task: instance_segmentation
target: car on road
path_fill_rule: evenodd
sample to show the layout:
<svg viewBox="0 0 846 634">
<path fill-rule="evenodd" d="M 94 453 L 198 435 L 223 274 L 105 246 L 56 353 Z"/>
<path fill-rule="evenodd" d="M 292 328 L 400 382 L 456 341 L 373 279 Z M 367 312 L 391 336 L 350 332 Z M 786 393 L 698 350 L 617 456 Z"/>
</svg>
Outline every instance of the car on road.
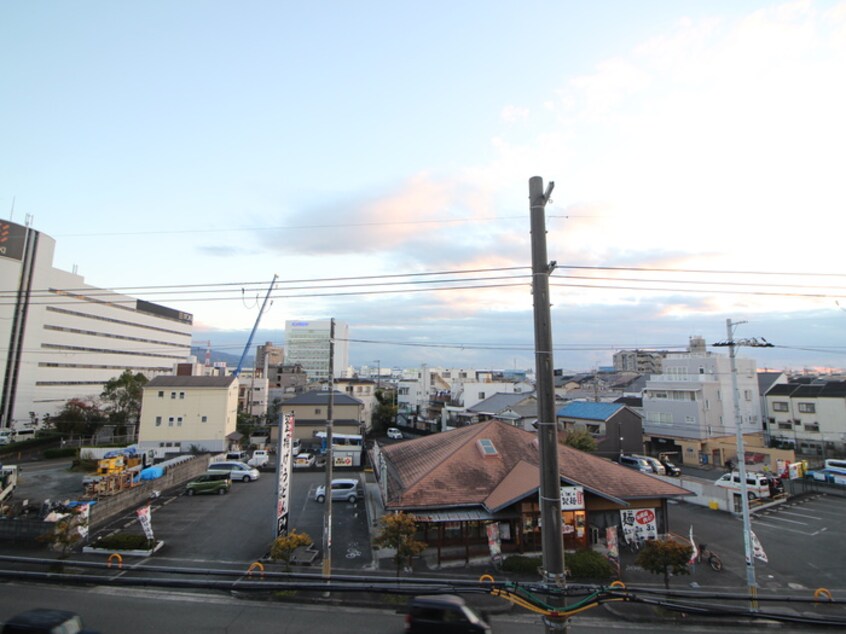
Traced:
<svg viewBox="0 0 846 634">
<path fill-rule="evenodd" d="M 231 480 L 230 473 L 219 471 L 204 474 L 190 481 L 186 485 L 186 494 L 190 496 L 192 495 L 205 493 L 224 494 L 228 493 L 231 487 Z"/>
<path fill-rule="evenodd" d="M 438 595 L 420 595 L 411 598 L 408 603 L 405 619 L 405 630 L 411 634 L 422 633 L 452 634 L 463 633 L 489 633 L 492 627 L 467 605 L 464 599 L 457 595 L 441 594 Z"/>
<path fill-rule="evenodd" d="M 347 501 L 352 504 L 356 502 L 361 496 L 360 481 L 356 479 L 333 479 L 331 483 L 331 499 L 334 501 Z M 315 500 L 320 503 L 324 503 L 326 496 L 326 490 L 325 485 L 319 485 L 315 492 Z"/>
<path fill-rule="evenodd" d="M 244 463 L 236 461 L 223 461 L 210 464 L 208 468 L 209 472 L 223 472 L 228 473 L 233 481 L 239 480 L 245 482 L 257 480 L 260 476 L 259 470 Z"/>
<path fill-rule="evenodd" d="M 315 456 L 309 453 L 301 453 L 294 456 L 293 461 L 293 468 L 307 468 L 315 466 Z"/>
<path fill-rule="evenodd" d="M 403 435 L 400 429 L 393 427 L 387 428 L 387 437 L 390 439 L 402 439 Z"/>
<path fill-rule="evenodd" d="M 659 458 L 660 462 L 664 467 L 667 475 L 674 477 L 681 477 L 681 469 L 671 461 L 665 458 Z"/>
<path fill-rule="evenodd" d="M 1 634 L 98 634 L 92 630 L 85 629 L 82 619 L 78 614 L 69 611 L 43 608 L 38 608 L 17 614 L 5 622 Z"/>
<path fill-rule="evenodd" d="M 766 474 L 759 472 L 746 472 L 746 483 L 747 495 L 749 499 L 766 498 L 771 497 L 770 483 Z M 717 486 L 730 489 L 739 492 L 741 489 L 741 481 L 739 471 L 733 471 L 722 476 L 713 483 Z"/>
</svg>

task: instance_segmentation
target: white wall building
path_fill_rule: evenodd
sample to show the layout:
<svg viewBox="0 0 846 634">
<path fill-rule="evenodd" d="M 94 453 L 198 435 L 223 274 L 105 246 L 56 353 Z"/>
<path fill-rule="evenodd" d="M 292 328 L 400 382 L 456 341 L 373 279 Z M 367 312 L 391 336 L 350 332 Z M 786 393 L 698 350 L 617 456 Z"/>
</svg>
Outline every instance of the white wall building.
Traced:
<svg viewBox="0 0 846 634">
<path fill-rule="evenodd" d="M 729 356 L 718 356 L 702 350 L 686 353 L 671 353 L 663 360 L 663 374 L 654 375 L 647 382 L 643 397 L 644 434 L 692 439 L 705 439 L 736 434 L 730 362 Z M 737 357 L 736 361 L 740 414 L 743 434 L 762 432 L 761 410 L 755 360 Z"/>
<path fill-rule="evenodd" d="M 117 377 L 126 369 L 149 377 L 170 372 L 175 363 L 186 359 L 191 353 L 191 314 L 87 285 L 82 276 L 53 268 L 54 239 L 38 231 L 3 220 L 0 224 L 0 283 L 4 292 L 0 304 L 0 364 L 3 374 L 0 426 L 5 427 L 56 413 L 68 399 L 98 397 L 105 382 Z"/>
<path fill-rule="evenodd" d="M 327 380 L 329 376 L 331 320 L 287 320 L 285 326 L 285 364 L 300 364 L 311 381 Z M 347 324 L 335 320 L 333 372 L 334 378 L 341 377 L 349 365 L 349 328 Z"/>
<path fill-rule="evenodd" d="M 143 393 L 138 445 L 141 450 L 156 449 L 171 453 L 189 452 L 194 447 L 206 452 L 220 452 L 229 449 L 228 435 L 236 431 L 239 384 L 238 378 L 231 376 L 157 376 L 145 386 Z"/>
</svg>

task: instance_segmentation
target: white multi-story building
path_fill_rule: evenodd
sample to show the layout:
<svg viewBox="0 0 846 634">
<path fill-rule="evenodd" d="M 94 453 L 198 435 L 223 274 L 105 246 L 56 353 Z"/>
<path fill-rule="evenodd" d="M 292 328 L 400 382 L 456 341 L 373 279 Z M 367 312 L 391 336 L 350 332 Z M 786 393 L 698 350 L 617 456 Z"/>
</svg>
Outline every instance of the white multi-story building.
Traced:
<svg viewBox="0 0 846 634">
<path fill-rule="evenodd" d="M 285 360 L 288 365 L 299 364 L 313 382 L 329 379 L 331 320 L 287 320 L 285 326 Z M 347 324 L 334 320 L 334 341 L 333 378 L 340 377 L 349 365 L 349 328 Z"/>
<path fill-rule="evenodd" d="M 191 351 L 191 314 L 87 285 L 82 276 L 53 268 L 54 239 L 29 227 L 2 220 L 0 224 L 0 282 L 3 290 L 0 302 L 0 364 L 3 374 L 0 426 L 6 427 L 55 414 L 69 399 L 98 397 L 105 383 L 127 370 L 149 377 L 170 373 L 175 363 L 187 359 Z"/>
<path fill-rule="evenodd" d="M 730 358 L 726 355 L 717 355 L 705 351 L 703 342 L 695 337 L 688 353 L 669 353 L 663 361 L 663 374 L 654 375 L 647 382 L 643 396 L 644 432 L 656 451 L 669 445 L 685 446 L 696 453 L 694 446 L 710 439 L 736 436 L 737 429 L 734 407 Z M 736 364 L 741 428 L 744 435 L 762 432 L 761 410 L 755 360 L 737 357 Z M 685 457 L 687 463 L 691 457 Z"/>
</svg>

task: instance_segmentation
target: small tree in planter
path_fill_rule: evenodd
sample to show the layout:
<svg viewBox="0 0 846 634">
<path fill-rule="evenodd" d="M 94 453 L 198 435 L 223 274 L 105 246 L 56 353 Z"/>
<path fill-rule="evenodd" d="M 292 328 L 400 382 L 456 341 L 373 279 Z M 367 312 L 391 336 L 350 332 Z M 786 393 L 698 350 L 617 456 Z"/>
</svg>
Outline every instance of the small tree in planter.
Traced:
<svg viewBox="0 0 846 634">
<path fill-rule="evenodd" d="M 374 540 L 374 544 L 380 548 L 395 548 L 394 560 L 397 566 L 396 573 L 398 578 L 403 564 L 407 562 L 410 567 L 413 558 L 423 552 L 428 545 L 424 542 L 413 539 L 417 531 L 416 518 L 412 515 L 401 512 L 384 516 L 380 520 L 381 530 Z"/>
<path fill-rule="evenodd" d="M 296 529 L 292 529 L 287 535 L 281 536 L 276 538 L 271 547 L 270 554 L 270 558 L 275 561 L 283 561 L 286 571 L 290 571 L 290 560 L 295 550 L 300 547 L 312 545 L 313 541 L 309 535 L 304 533 L 297 533 Z"/>
<path fill-rule="evenodd" d="M 691 546 L 668 540 L 648 540 L 643 545 L 636 558 L 635 562 L 644 569 L 655 574 L 663 574 L 665 587 L 669 591 L 669 580 L 670 572 L 675 575 L 690 574 L 688 563 L 692 554 Z"/>
</svg>

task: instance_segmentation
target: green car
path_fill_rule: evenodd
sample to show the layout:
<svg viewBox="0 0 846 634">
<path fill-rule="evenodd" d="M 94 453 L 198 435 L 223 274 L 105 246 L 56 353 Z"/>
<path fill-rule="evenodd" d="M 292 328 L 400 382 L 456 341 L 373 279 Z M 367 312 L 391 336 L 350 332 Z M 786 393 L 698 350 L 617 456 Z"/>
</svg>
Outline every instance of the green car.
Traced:
<svg viewBox="0 0 846 634">
<path fill-rule="evenodd" d="M 189 496 L 202 493 L 216 493 L 222 495 L 229 492 L 231 485 L 231 479 L 229 473 L 206 473 L 187 483 L 186 488 L 186 492 Z"/>
</svg>

